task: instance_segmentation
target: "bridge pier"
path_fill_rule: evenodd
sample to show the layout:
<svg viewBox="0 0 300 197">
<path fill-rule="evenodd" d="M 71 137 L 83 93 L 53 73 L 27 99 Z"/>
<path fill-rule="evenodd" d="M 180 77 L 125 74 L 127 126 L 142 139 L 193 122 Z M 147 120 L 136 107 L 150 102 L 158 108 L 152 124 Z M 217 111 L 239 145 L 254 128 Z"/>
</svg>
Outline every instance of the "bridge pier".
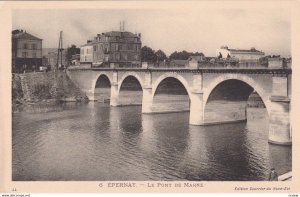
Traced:
<svg viewBox="0 0 300 197">
<path fill-rule="evenodd" d="M 201 92 L 199 93 L 191 93 L 190 97 L 190 111 L 189 124 L 194 125 L 203 125 L 204 110 L 203 109 L 203 93 Z"/>
<path fill-rule="evenodd" d="M 203 91 L 203 77 L 202 73 L 196 73 L 198 74 L 193 74 L 193 83 L 192 90 L 189 96 L 190 96 L 190 111 L 189 124 L 194 125 L 203 125 L 204 116 Z"/>
<path fill-rule="evenodd" d="M 272 78 L 272 96 L 270 97 L 271 105 L 269 116 L 269 142 L 271 143 L 285 145 L 292 145 L 292 138 L 290 124 L 290 101 L 288 89 L 289 89 L 290 83 L 288 80 L 288 76 L 284 74 L 275 74 Z"/>
<path fill-rule="evenodd" d="M 279 97 L 273 96 L 270 98 L 271 102 L 271 109 L 269 119 L 269 142 L 275 144 L 287 145 L 291 145 L 292 143 L 292 138 L 291 133 L 289 113 L 290 111 L 290 99 L 287 97 Z"/>
<path fill-rule="evenodd" d="M 152 93 L 152 88 L 148 88 L 150 87 L 146 88 L 143 88 L 143 92 L 142 107 L 142 113 L 152 113 L 153 98 Z"/>
<path fill-rule="evenodd" d="M 113 76 L 111 84 L 111 91 L 110 102 L 110 106 L 118 106 L 119 104 L 119 96 L 118 81 L 118 74 L 117 72 L 113 72 Z"/>
<path fill-rule="evenodd" d="M 119 104 L 119 94 L 118 85 L 116 84 L 112 84 L 111 87 L 111 91 L 110 102 L 110 106 L 118 106 Z"/>
<path fill-rule="evenodd" d="M 151 72 L 147 72 L 146 74 L 145 72 L 145 79 L 143 87 L 143 91 L 142 106 L 142 113 L 151 113 L 153 112 L 152 107 L 153 103 L 153 99 L 154 95 L 152 95 L 152 76 Z"/>
</svg>

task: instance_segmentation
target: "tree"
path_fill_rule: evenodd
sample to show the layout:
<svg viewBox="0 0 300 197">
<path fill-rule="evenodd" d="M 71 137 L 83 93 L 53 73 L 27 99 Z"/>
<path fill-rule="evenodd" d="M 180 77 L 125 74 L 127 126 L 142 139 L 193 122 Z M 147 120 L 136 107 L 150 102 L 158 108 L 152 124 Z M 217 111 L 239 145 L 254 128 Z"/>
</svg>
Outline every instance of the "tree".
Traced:
<svg viewBox="0 0 300 197">
<path fill-rule="evenodd" d="M 67 61 L 70 65 L 72 59 L 72 55 L 79 54 L 80 54 L 80 48 L 77 48 L 76 45 L 72 45 L 72 46 L 67 48 L 67 53 L 66 55 Z"/>
<path fill-rule="evenodd" d="M 143 46 L 141 49 L 141 58 L 142 62 L 155 62 L 156 60 L 156 58 L 155 51 L 151 48 L 147 46 Z"/>
<path fill-rule="evenodd" d="M 162 61 L 167 60 L 167 56 L 166 55 L 163 51 L 159 49 L 159 50 L 155 52 L 156 60 L 157 61 Z"/>
<path fill-rule="evenodd" d="M 219 51 L 219 56 L 218 57 L 219 59 L 222 58 L 222 55 Z"/>
<path fill-rule="evenodd" d="M 172 53 L 169 57 L 169 59 L 180 60 L 186 60 L 191 56 L 203 56 L 205 55 L 201 52 L 202 53 L 198 52 L 188 52 L 184 50 L 182 52 L 178 52 L 176 51 Z"/>
</svg>

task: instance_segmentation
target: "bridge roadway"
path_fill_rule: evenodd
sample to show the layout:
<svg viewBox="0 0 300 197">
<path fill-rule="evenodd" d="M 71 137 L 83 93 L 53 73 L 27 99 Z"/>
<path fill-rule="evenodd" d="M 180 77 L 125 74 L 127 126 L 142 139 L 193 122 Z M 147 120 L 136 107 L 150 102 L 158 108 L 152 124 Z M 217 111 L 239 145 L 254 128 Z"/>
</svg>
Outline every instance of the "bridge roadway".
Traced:
<svg viewBox="0 0 300 197">
<path fill-rule="evenodd" d="M 189 108 L 190 114 L 189 123 L 192 125 L 202 125 L 233 122 L 246 120 L 246 101 L 251 93 L 255 91 L 258 93 L 265 105 L 269 116 L 269 142 L 284 145 L 291 145 L 292 139 L 292 135 L 289 116 L 290 110 L 291 86 L 291 76 L 292 72 L 291 68 L 270 68 L 260 67 L 250 68 L 240 67 L 236 68 L 232 67 L 228 68 L 222 67 L 184 68 L 88 68 L 74 67 L 67 70 L 68 75 L 73 82 L 84 92 L 90 100 L 95 100 L 95 89 L 97 81 L 102 76 L 109 80 L 110 87 L 110 106 L 116 106 L 120 105 L 120 90 L 123 83 L 126 78 L 131 77 L 135 78 L 142 88 L 142 113 L 154 113 L 153 107 L 155 94 L 158 87 L 162 82 L 171 78 L 179 81 L 185 89 L 189 97 L 190 103 Z M 213 101 L 217 99 L 215 95 L 222 96 L 229 101 L 230 105 L 226 111 L 220 111 L 220 114 L 215 116 L 215 120 L 208 119 L 207 115 L 209 112 L 210 105 L 217 109 L 222 109 L 226 103 L 219 103 Z"/>
</svg>

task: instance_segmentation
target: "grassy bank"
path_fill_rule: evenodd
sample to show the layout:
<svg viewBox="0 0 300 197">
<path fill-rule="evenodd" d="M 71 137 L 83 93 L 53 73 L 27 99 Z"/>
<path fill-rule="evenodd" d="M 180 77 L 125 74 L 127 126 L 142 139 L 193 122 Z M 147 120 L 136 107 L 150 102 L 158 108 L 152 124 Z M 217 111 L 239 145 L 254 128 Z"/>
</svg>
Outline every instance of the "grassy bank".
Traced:
<svg viewBox="0 0 300 197">
<path fill-rule="evenodd" d="M 52 72 L 40 73 L 42 72 L 19 74 L 13 74 L 12 79 L 12 98 L 13 112 L 19 105 L 29 105 L 45 103 L 45 104 L 63 102 L 67 101 L 80 102 L 87 102 L 88 100 L 86 96 L 69 78 L 65 72 L 60 71 L 58 72 Z"/>
</svg>

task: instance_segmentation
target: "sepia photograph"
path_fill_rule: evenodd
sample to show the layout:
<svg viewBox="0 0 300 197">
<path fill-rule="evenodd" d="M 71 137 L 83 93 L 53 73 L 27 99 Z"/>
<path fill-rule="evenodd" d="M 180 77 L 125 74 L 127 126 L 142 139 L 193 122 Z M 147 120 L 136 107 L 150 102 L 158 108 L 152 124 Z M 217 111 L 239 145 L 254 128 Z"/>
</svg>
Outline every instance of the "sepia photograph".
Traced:
<svg viewBox="0 0 300 197">
<path fill-rule="evenodd" d="M 18 6 L 14 3 L 10 10 L 11 22 L 9 26 L 9 61 L 10 89 L 9 102 L 11 131 L 7 131 L 10 136 L 10 180 L 15 184 L 46 182 L 95 182 L 100 187 L 108 181 L 107 187 L 177 187 L 176 182 L 185 182 L 184 187 L 203 187 L 211 182 L 249 182 L 267 183 L 276 181 L 286 186 L 293 183 L 294 142 L 292 134 L 293 127 L 291 113 L 294 109 L 292 103 L 292 82 L 294 55 L 292 51 L 292 1 L 286 5 L 267 2 L 252 5 L 232 2 L 228 5 L 217 6 L 217 2 L 150 1 L 142 2 L 127 1 L 121 2 L 87 2 L 87 7 L 81 2 L 55 7 L 50 2 L 48 6 Z"/>
</svg>

